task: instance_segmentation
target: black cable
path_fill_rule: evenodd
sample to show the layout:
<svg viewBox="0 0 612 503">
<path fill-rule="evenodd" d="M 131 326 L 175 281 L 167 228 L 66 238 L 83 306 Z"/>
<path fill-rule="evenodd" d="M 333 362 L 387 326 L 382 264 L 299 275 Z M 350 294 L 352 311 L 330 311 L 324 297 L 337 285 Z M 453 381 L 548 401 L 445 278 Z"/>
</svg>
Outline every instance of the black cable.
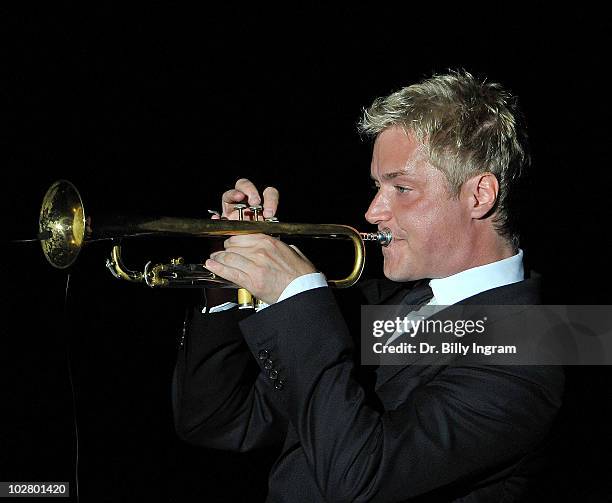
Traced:
<svg viewBox="0 0 612 503">
<path fill-rule="evenodd" d="M 43 237 L 45 238 L 37 237 L 39 238 L 25 239 L 16 239 L 6 240 L 2 239 L 0 242 L 5 243 L 28 243 L 44 241 L 49 238 Z M 104 238 L 88 239 L 86 241 L 88 244 L 97 242 L 110 241 L 116 241 L 118 238 L 110 237 L 102 237 Z M 143 236 L 148 234 L 142 233 Z"/>
<path fill-rule="evenodd" d="M 73 415 L 73 419 L 75 435 L 75 479 L 76 501 L 79 502 L 79 439 L 77 418 L 76 405 L 76 396 L 73 379 L 70 357 L 69 336 L 68 334 L 66 337 L 66 359 L 67 363 L 69 380 L 71 391 Z M 64 304 L 64 317 L 66 320 L 68 313 L 68 295 L 71 276 L 69 272 L 67 275 Z"/>
<path fill-rule="evenodd" d="M 13 239 L 7 241 L 10 243 L 28 243 L 41 241 L 49 239 L 52 237 L 52 232 L 48 230 L 46 231 L 42 231 L 37 234 L 36 238 L 28 239 Z"/>
</svg>

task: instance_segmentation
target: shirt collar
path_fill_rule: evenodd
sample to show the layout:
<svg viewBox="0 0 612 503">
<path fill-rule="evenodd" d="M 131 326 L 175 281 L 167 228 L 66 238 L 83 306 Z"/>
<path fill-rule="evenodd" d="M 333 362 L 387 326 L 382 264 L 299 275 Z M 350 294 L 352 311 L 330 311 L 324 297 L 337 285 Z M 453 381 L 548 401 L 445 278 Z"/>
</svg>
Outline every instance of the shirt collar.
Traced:
<svg viewBox="0 0 612 503">
<path fill-rule="evenodd" d="M 519 249 L 516 255 L 488 264 L 465 270 L 453 275 L 443 278 L 432 279 L 429 283 L 434 296 L 429 304 L 446 305 L 453 305 L 460 301 L 487 290 L 522 281 L 524 277 L 523 260 L 523 251 Z"/>
</svg>

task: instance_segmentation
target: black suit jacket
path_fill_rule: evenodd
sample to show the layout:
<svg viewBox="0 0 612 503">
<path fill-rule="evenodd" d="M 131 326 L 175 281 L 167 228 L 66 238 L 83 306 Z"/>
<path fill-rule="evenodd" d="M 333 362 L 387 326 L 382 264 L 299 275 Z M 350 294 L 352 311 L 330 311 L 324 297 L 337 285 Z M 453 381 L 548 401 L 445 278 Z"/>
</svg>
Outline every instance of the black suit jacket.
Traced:
<svg viewBox="0 0 612 503">
<path fill-rule="evenodd" d="M 331 290 L 322 288 L 301 293 L 255 314 L 235 310 L 203 315 L 195 311 L 176 366 L 173 397 L 177 432 L 185 441 L 213 448 L 244 451 L 275 443 L 282 443 L 281 453 L 270 473 L 268 501 L 300 502 L 421 501 L 523 501 L 528 492 L 539 454 L 561 403 L 564 379 L 561 367 L 457 365 L 365 368 L 359 365 L 354 341 Z M 529 280 L 485 292 L 462 302 L 468 304 L 537 304 L 539 300 L 537 280 Z M 406 293 L 405 286 L 384 281 L 366 283 L 361 290 L 361 303 L 397 303 Z"/>
</svg>

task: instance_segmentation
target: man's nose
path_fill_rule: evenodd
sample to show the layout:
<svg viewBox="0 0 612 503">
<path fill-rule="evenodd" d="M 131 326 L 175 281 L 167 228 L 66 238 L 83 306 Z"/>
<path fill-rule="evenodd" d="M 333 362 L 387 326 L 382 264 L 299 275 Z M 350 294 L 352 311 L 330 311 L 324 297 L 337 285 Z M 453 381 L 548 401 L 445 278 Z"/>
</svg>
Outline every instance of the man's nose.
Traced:
<svg viewBox="0 0 612 503">
<path fill-rule="evenodd" d="M 375 225 L 381 222 L 384 222 L 390 219 L 391 214 L 388 203 L 384 197 L 379 190 L 374 197 L 368 209 L 365 214 L 365 217 L 368 222 Z"/>
</svg>

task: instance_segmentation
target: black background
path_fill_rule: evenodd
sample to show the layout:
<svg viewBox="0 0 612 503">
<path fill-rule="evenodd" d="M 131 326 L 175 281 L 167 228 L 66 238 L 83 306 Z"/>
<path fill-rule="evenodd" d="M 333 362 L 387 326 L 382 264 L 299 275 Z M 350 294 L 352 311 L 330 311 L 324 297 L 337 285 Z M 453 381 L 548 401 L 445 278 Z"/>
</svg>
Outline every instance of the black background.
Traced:
<svg viewBox="0 0 612 503">
<path fill-rule="evenodd" d="M 0 480 L 62 480 L 74 483 L 76 443 L 68 360 L 72 368 L 79 446 L 79 482 L 81 501 L 258 501 L 265 495 L 265 472 L 274 452 L 235 455 L 182 445 L 174 436 L 170 404 L 170 381 L 185 305 L 197 292 L 152 290 L 116 282 L 103 268 L 107 246 L 93 243 L 83 252 L 71 274 L 65 311 L 66 273 L 50 269 L 36 244 L 7 243 L 35 235 L 41 198 L 53 180 L 67 178 L 80 189 L 89 215 L 113 213 L 207 217 L 206 209 L 219 207 L 219 196 L 241 176 L 278 187 L 282 196 L 279 218 L 289 221 L 346 223 L 366 230 L 363 216 L 371 196 L 369 178 L 370 145 L 358 137 L 355 126 L 362 109 L 374 99 L 436 72 L 461 68 L 503 83 L 519 95 L 528 121 L 534 161 L 531 197 L 524 207 L 524 247 L 531 267 L 547 276 L 551 302 L 611 304 L 609 258 L 610 243 L 609 88 L 607 77 L 610 23 L 599 13 L 582 11 L 512 10 L 491 6 L 488 13 L 407 7 L 231 7 L 192 11 L 179 4 L 154 2 L 142 7 L 111 6 L 0 9 L 2 28 L 0 97 L 3 240 L 4 314 L 0 342 L 1 384 Z M 577 384 L 570 391 L 569 426 L 549 490 L 559 499 L 605 501 L 611 461 L 609 370 L 574 369 Z M 125 256 L 133 266 L 174 253 L 178 244 L 162 242 L 154 249 L 150 243 L 134 243 Z M 374 249 L 365 274 L 375 276 L 380 269 L 380 258 Z M 187 253 L 205 257 L 208 243 L 187 244 Z M 315 259 L 325 261 L 330 251 L 310 250 Z"/>
</svg>

